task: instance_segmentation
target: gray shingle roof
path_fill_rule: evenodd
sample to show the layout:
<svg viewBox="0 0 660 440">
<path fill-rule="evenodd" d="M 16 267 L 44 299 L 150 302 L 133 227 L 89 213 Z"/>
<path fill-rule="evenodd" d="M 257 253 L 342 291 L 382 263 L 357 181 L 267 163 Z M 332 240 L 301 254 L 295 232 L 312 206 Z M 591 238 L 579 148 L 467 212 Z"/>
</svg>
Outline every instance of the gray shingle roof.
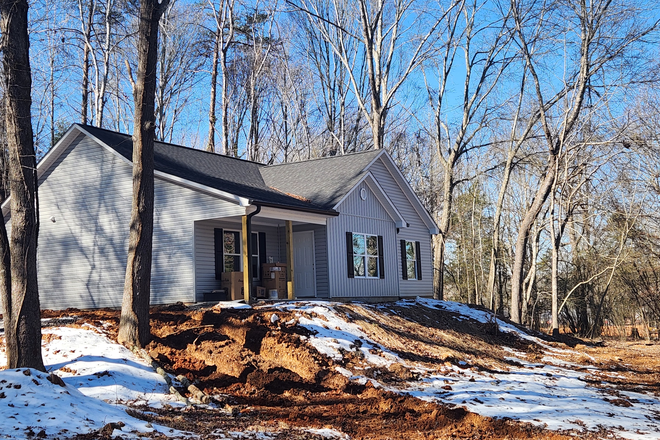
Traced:
<svg viewBox="0 0 660 440">
<path fill-rule="evenodd" d="M 363 152 L 349 155 L 328 157 L 299 162 L 274 165 L 262 168 L 261 173 L 267 185 L 283 192 L 300 196 L 311 201 L 325 209 L 332 209 L 357 183 L 365 175 L 365 169 L 381 151 L 375 150 Z"/>
<path fill-rule="evenodd" d="M 265 183 L 260 171 L 266 165 L 204 151 L 161 142 L 155 142 L 154 151 L 155 170 L 241 197 L 250 199 L 260 204 L 299 210 L 332 214 L 337 214 L 332 211 L 325 209 L 312 201 L 304 201 L 299 198 L 293 197 L 271 188 Z M 120 133 L 85 125 L 79 125 L 86 131 L 130 161 L 132 161 L 132 139 L 130 135 Z"/>
<path fill-rule="evenodd" d="M 364 168 L 381 152 L 371 151 L 343 156 L 337 156 L 298 162 L 268 166 L 253 162 L 162 142 L 156 142 L 154 148 L 155 170 L 252 200 L 261 204 L 299 210 L 317 212 L 337 215 L 333 208 L 337 203 L 360 179 L 364 174 Z M 78 125 L 83 129 L 128 160 L 132 162 L 132 139 L 129 135 L 85 125 Z"/>
</svg>

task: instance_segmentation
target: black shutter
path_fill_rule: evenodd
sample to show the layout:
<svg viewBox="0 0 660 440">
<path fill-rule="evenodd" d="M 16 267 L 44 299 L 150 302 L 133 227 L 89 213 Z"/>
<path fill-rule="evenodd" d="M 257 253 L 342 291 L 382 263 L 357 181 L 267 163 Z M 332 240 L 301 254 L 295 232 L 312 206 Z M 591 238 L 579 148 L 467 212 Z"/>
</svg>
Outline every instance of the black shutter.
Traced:
<svg viewBox="0 0 660 440">
<path fill-rule="evenodd" d="M 258 246 L 259 254 L 259 267 L 257 268 L 258 274 L 252 276 L 261 280 L 261 273 L 263 265 L 267 262 L 266 258 L 266 236 L 265 232 L 259 232 L 258 234 L 259 248 Z"/>
<path fill-rule="evenodd" d="M 383 237 L 379 235 L 378 237 L 378 241 L 379 271 L 379 275 L 380 279 L 384 279 L 385 277 L 384 268 L 384 264 L 383 243 Z"/>
<path fill-rule="evenodd" d="M 353 253 L 353 236 L 351 232 L 346 232 L 347 259 L 348 278 L 354 278 Z"/>
<path fill-rule="evenodd" d="M 421 260 L 420 242 L 418 241 L 415 242 L 416 250 L 417 270 L 417 278 L 418 280 L 422 280 L 422 265 L 421 267 L 422 258 Z"/>
<path fill-rule="evenodd" d="M 401 256 L 401 261 L 402 277 L 403 281 L 408 279 L 407 268 L 407 260 L 406 245 L 406 241 L 404 240 L 400 240 Z"/>
<path fill-rule="evenodd" d="M 221 275 L 224 270 L 224 258 L 223 254 L 224 236 L 223 229 L 219 228 L 214 228 L 214 244 L 215 266 L 215 280 L 221 280 L 222 275 Z"/>
</svg>

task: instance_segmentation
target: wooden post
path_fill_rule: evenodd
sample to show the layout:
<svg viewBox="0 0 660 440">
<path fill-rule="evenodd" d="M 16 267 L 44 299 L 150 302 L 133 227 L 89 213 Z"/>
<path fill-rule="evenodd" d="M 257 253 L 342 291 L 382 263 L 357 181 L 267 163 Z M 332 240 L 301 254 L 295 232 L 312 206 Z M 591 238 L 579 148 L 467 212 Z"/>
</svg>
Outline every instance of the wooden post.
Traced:
<svg viewBox="0 0 660 440">
<path fill-rule="evenodd" d="M 287 268 L 287 285 L 288 299 L 291 300 L 295 299 L 294 288 L 294 271 L 293 244 L 293 238 L 292 221 L 286 219 L 285 223 L 286 235 L 286 246 Z"/>
<path fill-rule="evenodd" d="M 242 219 L 242 243 L 241 250 L 242 248 L 243 270 L 243 277 L 244 299 L 246 303 L 250 303 L 251 286 L 250 261 L 250 250 L 248 244 L 248 238 L 249 234 L 248 225 L 248 216 L 243 214 Z"/>
</svg>

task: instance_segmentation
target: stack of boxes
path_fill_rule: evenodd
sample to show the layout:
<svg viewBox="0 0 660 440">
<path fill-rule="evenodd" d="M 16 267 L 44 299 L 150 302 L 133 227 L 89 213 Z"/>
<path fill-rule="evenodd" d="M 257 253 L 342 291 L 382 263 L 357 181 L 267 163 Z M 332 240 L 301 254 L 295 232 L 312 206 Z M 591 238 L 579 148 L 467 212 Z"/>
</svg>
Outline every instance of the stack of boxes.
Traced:
<svg viewBox="0 0 660 440">
<path fill-rule="evenodd" d="M 286 263 L 267 263 L 262 265 L 262 286 L 255 286 L 255 293 L 257 298 L 273 298 L 270 291 L 275 291 L 276 298 L 281 299 L 287 299 Z M 221 287 L 227 294 L 227 299 L 232 300 L 239 300 L 244 299 L 243 272 L 223 272 L 221 278 Z"/>
<path fill-rule="evenodd" d="M 272 298 L 271 291 L 277 291 L 277 298 L 282 299 L 287 299 L 286 263 L 266 263 L 262 265 L 262 284 L 266 291 L 267 297 Z"/>
</svg>

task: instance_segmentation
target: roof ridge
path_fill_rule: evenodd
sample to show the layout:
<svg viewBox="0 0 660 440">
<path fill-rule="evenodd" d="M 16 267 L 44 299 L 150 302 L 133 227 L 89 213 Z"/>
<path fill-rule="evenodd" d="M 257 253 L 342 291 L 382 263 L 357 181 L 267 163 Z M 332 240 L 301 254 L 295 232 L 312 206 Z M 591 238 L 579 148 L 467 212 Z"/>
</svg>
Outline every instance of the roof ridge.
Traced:
<svg viewBox="0 0 660 440">
<path fill-rule="evenodd" d="M 371 149 L 373 150 L 368 150 L 356 152 L 341 155 L 318 157 L 299 161 L 291 162 L 277 163 L 268 165 L 264 164 L 266 168 L 270 168 L 279 166 L 288 165 L 299 164 L 313 162 L 322 160 L 331 159 L 341 158 L 365 154 L 370 153 L 379 153 L 385 150 L 381 150 Z"/>
<path fill-rule="evenodd" d="M 192 147 L 154 139 L 154 142 L 157 143 L 170 146 L 204 153 L 215 156 L 251 163 L 261 166 L 267 166 L 266 164 L 259 162 L 218 153 Z M 75 123 L 75 125 L 81 126 L 83 128 L 91 128 L 97 130 L 101 130 L 106 132 L 131 138 L 132 135 L 109 129 L 90 125 L 86 124 Z"/>
</svg>

